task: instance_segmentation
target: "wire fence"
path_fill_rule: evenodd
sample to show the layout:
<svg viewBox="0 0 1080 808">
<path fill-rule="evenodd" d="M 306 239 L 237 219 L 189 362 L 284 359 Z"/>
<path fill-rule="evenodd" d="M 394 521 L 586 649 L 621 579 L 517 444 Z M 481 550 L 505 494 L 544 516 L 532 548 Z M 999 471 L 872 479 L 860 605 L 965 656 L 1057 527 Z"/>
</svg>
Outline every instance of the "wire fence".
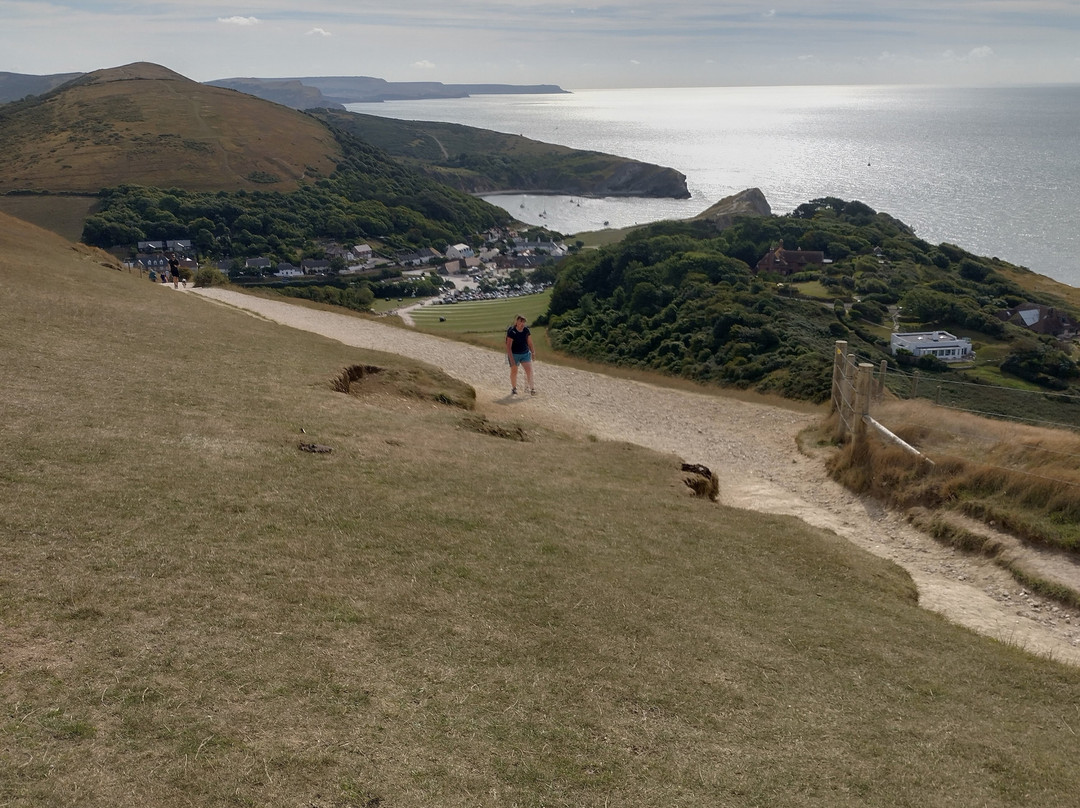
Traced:
<svg viewBox="0 0 1080 808">
<path fill-rule="evenodd" d="M 910 371 L 889 367 L 886 362 L 880 362 L 872 369 L 874 401 L 880 400 L 886 388 L 898 399 L 926 399 L 945 409 L 969 413 L 982 417 L 1028 424 L 1050 428 L 1080 431 L 1080 396 L 1075 393 L 1036 390 L 998 385 L 980 381 L 974 382 L 946 379 L 914 369 Z M 845 377 L 854 378 L 861 364 L 871 364 L 869 360 L 844 352 Z"/>
<path fill-rule="evenodd" d="M 1063 489 L 1080 490 L 1080 438 L 1072 442 L 1054 438 L 1055 445 L 1048 446 L 1045 440 L 1005 426 L 1010 423 L 1053 430 L 1080 432 L 1080 398 L 1070 393 L 1046 392 L 938 378 L 913 370 L 909 372 L 888 367 L 887 362 L 872 363 L 847 352 L 847 342 L 838 341 L 835 348 L 831 402 L 838 417 L 837 438 L 859 439 L 870 425 L 886 438 L 932 462 L 958 460 L 978 462 L 982 466 L 1060 485 Z M 1001 428 L 977 427 L 961 418 L 929 418 L 891 407 L 884 416 L 881 407 L 887 391 L 897 400 L 928 400 L 944 412 L 957 412 L 999 422 Z M 899 438 L 897 433 L 921 435 L 920 443 L 931 448 L 928 455 Z"/>
</svg>

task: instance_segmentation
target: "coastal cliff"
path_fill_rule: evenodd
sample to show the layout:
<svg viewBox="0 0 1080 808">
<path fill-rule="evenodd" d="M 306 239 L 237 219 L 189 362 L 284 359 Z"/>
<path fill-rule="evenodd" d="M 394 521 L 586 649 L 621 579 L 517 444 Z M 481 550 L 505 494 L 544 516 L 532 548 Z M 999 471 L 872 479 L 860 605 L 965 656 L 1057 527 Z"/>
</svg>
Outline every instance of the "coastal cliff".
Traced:
<svg viewBox="0 0 1080 808">
<path fill-rule="evenodd" d="M 330 108 L 343 109 L 346 103 L 369 103 L 396 100 L 414 100 L 448 98 L 463 98 L 475 95 L 508 94 L 563 94 L 567 91 L 555 85 L 463 84 L 444 84 L 440 82 L 391 82 L 380 78 L 361 76 L 333 76 L 329 77 L 305 77 L 274 79 L 249 77 L 239 77 L 214 80 L 206 83 L 212 86 L 236 90 L 298 109 Z"/>
<path fill-rule="evenodd" d="M 685 199 L 690 197 L 685 176 L 674 169 L 598 152 L 579 150 L 503 133 L 450 123 L 400 120 L 338 110 L 309 110 L 308 114 L 383 150 L 397 160 L 451 187 L 474 194 L 488 194 L 521 192 L 596 197 L 624 196 Z"/>
</svg>

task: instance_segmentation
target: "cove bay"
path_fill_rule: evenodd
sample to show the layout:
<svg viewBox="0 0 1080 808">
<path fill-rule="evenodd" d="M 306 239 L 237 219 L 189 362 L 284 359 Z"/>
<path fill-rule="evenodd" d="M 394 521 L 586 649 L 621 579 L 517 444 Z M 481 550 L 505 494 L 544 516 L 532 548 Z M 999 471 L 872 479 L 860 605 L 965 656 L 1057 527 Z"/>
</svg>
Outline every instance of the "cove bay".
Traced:
<svg viewBox="0 0 1080 808">
<path fill-rule="evenodd" d="M 694 216 L 722 198 L 750 187 L 761 188 L 775 213 L 787 213 L 804 202 L 827 196 L 855 199 L 902 220 L 928 243 L 950 242 L 981 255 L 997 257 L 1074 286 L 1080 286 L 1080 264 L 1074 258 L 1080 244 L 1080 84 L 1024 87 L 966 88 L 892 86 L 752 87 L 580 90 L 558 95 L 510 95 L 346 105 L 352 111 L 399 119 L 449 122 L 518 135 L 546 142 L 618 155 L 674 168 L 686 175 L 691 199 L 593 198 L 515 194 L 484 197 L 526 223 L 541 225 L 565 234 Z"/>
</svg>

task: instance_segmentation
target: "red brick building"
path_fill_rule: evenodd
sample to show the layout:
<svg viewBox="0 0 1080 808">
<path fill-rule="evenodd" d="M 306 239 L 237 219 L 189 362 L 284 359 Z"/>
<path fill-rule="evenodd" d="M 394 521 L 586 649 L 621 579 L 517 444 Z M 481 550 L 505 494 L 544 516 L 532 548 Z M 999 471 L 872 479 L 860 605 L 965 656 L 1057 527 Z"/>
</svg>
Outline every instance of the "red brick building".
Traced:
<svg viewBox="0 0 1080 808">
<path fill-rule="evenodd" d="M 822 266 L 825 261 L 824 251 L 798 250 L 786 250 L 781 240 L 779 245 L 760 259 L 756 266 L 756 271 L 760 273 L 774 273 L 779 275 L 786 276 L 806 270 L 808 266 Z"/>
</svg>

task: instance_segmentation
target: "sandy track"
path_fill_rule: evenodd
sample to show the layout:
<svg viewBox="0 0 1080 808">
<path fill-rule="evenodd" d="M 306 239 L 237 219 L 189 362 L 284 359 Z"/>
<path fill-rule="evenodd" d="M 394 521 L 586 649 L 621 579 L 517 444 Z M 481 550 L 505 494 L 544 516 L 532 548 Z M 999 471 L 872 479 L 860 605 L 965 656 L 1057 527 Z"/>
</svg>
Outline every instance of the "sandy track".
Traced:
<svg viewBox="0 0 1080 808">
<path fill-rule="evenodd" d="M 192 290 L 203 297 L 234 306 L 294 328 L 317 333 L 351 346 L 383 351 L 429 362 L 475 387 L 481 408 L 499 410 L 611 440 L 622 440 L 676 455 L 687 462 L 702 463 L 719 474 L 721 501 L 728 505 L 770 513 L 793 515 L 815 526 L 831 530 L 862 548 L 899 564 L 909 572 L 918 588 L 921 605 L 978 632 L 1064 662 L 1080 665 L 1080 615 L 1025 592 L 1008 574 L 984 559 L 958 553 L 914 529 L 900 516 L 850 492 L 827 478 L 819 460 L 801 454 L 794 443 L 797 432 L 811 422 L 812 417 L 766 405 L 673 390 L 543 363 L 541 355 L 536 365 L 537 397 L 510 397 L 506 361 L 496 352 L 357 318 L 211 288 Z"/>
</svg>

